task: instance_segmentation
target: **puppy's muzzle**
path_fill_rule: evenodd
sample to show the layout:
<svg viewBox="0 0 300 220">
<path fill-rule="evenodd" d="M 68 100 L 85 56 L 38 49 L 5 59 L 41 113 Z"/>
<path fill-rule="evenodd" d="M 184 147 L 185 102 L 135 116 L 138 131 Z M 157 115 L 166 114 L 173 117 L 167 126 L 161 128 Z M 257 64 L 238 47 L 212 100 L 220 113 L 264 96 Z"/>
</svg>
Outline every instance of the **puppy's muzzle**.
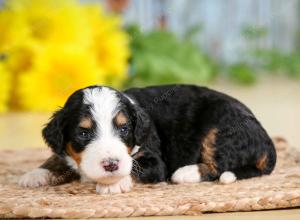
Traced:
<svg viewBox="0 0 300 220">
<path fill-rule="evenodd" d="M 119 159 L 113 158 L 106 158 L 108 159 L 104 159 L 101 163 L 102 168 L 103 167 L 106 172 L 113 172 L 119 169 Z"/>
</svg>

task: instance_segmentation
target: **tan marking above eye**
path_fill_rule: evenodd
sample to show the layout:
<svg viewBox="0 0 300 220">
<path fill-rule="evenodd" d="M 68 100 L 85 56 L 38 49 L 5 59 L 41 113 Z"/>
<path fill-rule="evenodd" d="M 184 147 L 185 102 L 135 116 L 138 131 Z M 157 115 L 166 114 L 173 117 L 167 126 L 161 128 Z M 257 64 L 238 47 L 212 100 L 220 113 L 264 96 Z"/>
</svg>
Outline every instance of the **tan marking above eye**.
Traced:
<svg viewBox="0 0 300 220">
<path fill-rule="evenodd" d="M 123 112 L 119 112 L 116 116 L 115 119 L 115 124 L 116 122 L 117 126 L 120 126 L 126 124 L 128 122 L 128 118 L 125 116 Z"/>
<path fill-rule="evenodd" d="M 85 117 L 80 121 L 79 126 L 83 128 L 91 128 L 92 126 L 92 122 L 91 118 L 87 117 Z"/>
</svg>

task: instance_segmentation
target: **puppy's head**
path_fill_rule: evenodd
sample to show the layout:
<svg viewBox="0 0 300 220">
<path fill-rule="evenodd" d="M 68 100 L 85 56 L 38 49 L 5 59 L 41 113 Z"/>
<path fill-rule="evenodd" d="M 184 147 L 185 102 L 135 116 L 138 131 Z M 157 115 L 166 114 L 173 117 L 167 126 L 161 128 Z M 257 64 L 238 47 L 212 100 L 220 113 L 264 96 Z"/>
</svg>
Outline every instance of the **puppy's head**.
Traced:
<svg viewBox="0 0 300 220">
<path fill-rule="evenodd" d="M 54 152 L 66 158 L 70 165 L 84 173 L 89 178 L 104 184 L 110 184 L 125 176 L 130 174 L 132 167 L 132 160 L 130 153 L 136 144 L 140 144 L 147 132 L 147 128 L 149 125 L 149 119 L 144 111 L 137 107 L 135 103 L 122 93 L 108 87 L 93 86 L 83 89 L 77 91 L 70 96 L 63 108 L 54 113 L 50 121 L 43 130 L 43 136 L 45 140 Z"/>
</svg>

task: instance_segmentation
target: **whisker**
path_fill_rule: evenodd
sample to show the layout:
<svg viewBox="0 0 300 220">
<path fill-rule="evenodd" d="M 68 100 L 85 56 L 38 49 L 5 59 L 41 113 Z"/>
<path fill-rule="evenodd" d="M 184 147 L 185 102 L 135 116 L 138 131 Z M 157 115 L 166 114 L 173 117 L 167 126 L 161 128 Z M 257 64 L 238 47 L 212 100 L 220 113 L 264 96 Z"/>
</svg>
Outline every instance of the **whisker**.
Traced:
<svg viewBox="0 0 300 220">
<path fill-rule="evenodd" d="M 140 166 L 137 160 L 133 159 L 133 170 L 132 168 L 133 173 L 137 175 L 144 174 L 143 171 L 142 167 Z"/>
</svg>

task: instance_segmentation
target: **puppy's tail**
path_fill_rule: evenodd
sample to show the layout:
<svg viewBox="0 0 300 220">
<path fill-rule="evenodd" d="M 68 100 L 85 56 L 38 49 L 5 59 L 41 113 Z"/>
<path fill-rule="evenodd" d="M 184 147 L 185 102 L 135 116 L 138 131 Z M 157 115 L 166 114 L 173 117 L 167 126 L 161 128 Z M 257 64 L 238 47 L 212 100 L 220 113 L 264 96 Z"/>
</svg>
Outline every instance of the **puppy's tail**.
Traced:
<svg viewBox="0 0 300 220">
<path fill-rule="evenodd" d="M 268 145 L 264 147 L 265 151 L 257 155 L 257 159 L 255 160 L 255 164 L 249 165 L 233 170 L 233 173 L 236 175 L 237 179 L 244 179 L 263 175 L 270 174 L 273 170 L 276 164 L 276 153 L 275 148 L 272 142 Z"/>
</svg>

